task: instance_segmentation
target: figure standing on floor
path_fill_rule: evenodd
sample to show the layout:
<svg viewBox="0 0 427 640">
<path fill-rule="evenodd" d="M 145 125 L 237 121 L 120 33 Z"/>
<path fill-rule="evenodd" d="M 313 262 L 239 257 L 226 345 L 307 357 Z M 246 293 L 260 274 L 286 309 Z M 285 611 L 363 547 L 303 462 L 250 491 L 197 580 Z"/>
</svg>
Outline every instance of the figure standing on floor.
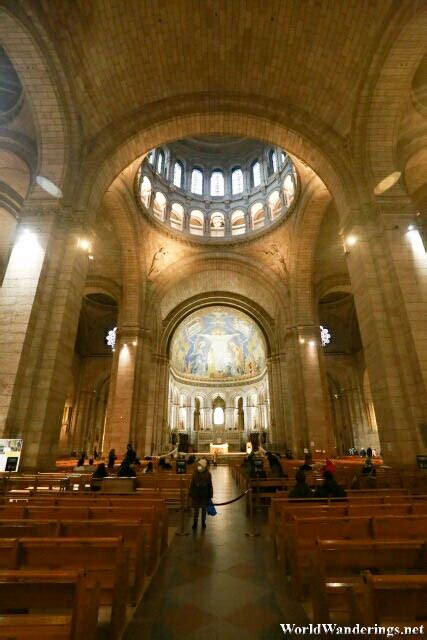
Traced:
<svg viewBox="0 0 427 640">
<path fill-rule="evenodd" d="M 197 528 L 199 514 L 200 508 L 202 511 L 202 529 L 206 528 L 206 519 L 207 507 L 213 496 L 213 490 L 211 474 L 208 469 L 208 465 L 207 460 L 203 458 L 199 460 L 197 467 L 193 473 L 189 491 L 189 494 L 192 500 L 192 505 L 194 509 L 193 531 Z"/>
</svg>

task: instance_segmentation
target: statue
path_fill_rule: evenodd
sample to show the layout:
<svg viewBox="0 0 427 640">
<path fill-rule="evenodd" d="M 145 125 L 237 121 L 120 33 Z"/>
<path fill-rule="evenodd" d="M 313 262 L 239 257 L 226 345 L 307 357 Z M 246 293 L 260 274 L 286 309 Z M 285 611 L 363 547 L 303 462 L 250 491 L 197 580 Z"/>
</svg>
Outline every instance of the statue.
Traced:
<svg viewBox="0 0 427 640">
<path fill-rule="evenodd" d="M 194 420 L 194 431 L 199 431 L 200 429 L 200 399 L 196 397 L 195 399 Z"/>
<path fill-rule="evenodd" d="M 267 256 L 271 256 L 271 266 L 282 279 L 288 282 L 288 271 L 283 253 L 281 252 L 276 244 L 271 244 L 269 250 L 265 249 L 261 251 Z"/>
<path fill-rule="evenodd" d="M 238 403 L 238 427 L 240 431 L 244 431 L 244 417 L 243 402 L 243 398 L 239 396 Z"/>
<path fill-rule="evenodd" d="M 160 270 L 161 263 L 163 262 L 166 257 L 168 253 L 164 247 L 160 247 L 160 249 L 154 253 L 152 261 L 151 266 L 147 275 L 147 280 L 152 275 L 156 273 Z"/>
</svg>

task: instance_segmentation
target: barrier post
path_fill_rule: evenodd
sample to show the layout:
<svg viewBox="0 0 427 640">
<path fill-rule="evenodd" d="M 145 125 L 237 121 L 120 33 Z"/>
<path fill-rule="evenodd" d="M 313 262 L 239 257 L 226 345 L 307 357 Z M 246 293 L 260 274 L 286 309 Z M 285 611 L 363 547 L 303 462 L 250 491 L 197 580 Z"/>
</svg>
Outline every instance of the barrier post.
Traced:
<svg viewBox="0 0 427 640">
<path fill-rule="evenodd" d="M 259 533 L 255 532 L 254 525 L 253 509 L 252 496 L 252 487 L 249 487 L 248 491 L 249 499 L 249 505 L 250 527 L 250 531 L 245 533 L 246 536 L 251 537 L 259 537 Z"/>
<path fill-rule="evenodd" d="M 177 533 L 176 535 L 181 536 L 188 536 L 189 534 L 190 533 L 185 531 L 185 522 L 184 503 L 183 480 L 182 475 L 184 474 L 180 474 L 180 509 L 181 513 L 180 522 L 180 529 Z"/>
</svg>

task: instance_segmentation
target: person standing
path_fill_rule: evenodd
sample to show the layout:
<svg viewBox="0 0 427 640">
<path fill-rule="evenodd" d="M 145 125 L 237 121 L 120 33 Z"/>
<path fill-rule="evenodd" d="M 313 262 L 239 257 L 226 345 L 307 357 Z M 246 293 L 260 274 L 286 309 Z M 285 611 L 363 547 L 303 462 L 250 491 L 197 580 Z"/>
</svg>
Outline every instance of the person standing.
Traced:
<svg viewBox="0 0 427 640">
<path fill-rule="evenodd" d="M 205 459 L 200 459 L 194 472 L 192 478 L 189 491 L 194 511 L 193 531 L 197 528 L 199 514 L 200 508 L 202 511 L 202 529 L 206 528 L 206 519 L 207 507 L 213 496 L 212 478 L 208 469 L 207 460 Z"/>
</svg>

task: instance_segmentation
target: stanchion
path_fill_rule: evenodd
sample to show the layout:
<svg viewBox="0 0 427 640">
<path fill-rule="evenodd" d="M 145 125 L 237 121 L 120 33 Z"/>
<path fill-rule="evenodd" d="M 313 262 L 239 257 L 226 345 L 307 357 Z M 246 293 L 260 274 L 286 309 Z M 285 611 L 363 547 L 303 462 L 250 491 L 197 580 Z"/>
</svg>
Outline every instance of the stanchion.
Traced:
<svg viewBox="0 0 427 640">
<path fill-rule="evenodd" d="M 252 494 L 253 491 L 251 487 L 248 490 L 249 503 L 250 525 L 250 531 L 245 533 L 246 536 L 251 537 L 259 537 L 260 535 L 259 533 L 255 532 L 254 525 L 253 509 Z"/>
<path fill-rule="evenodd" d="M 182 474 L 180 474 L 180 502 L 181 506 L 180 510 L 181 512 L 180 525 L 180 529 L 176 534 L 176 535 L 181 536 L 188 536 L 189 534 L 190 533 L 185 531 L 185 524 L 184 503 L 183 480 Z"/>
</svg>

